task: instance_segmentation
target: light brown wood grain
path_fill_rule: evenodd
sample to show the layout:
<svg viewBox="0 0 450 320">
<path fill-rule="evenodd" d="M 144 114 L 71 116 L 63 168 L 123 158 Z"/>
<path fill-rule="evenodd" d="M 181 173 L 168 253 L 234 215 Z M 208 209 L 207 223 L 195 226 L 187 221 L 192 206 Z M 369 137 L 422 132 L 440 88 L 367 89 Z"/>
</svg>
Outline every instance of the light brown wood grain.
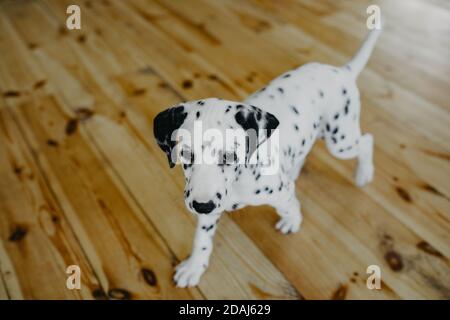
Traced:
<svg viewBox="0 0 450 320">
<path fill-rule="evenodd" d="M 352 177 L 355 161 L 335 160 L 320 142 L 314 148 L 297 183 L 305 223 L 298 234 L 285 236 L 275 232 L 276 214 L 271 207 L 249 207 L 223 217 L 220 222 L 210 268 L 196 289 L 176 289 L 171 279 L 174 265 L 189 255 L 196 220 L 184 209 L 182 170 L 170 170 L 152 135 L 152 119 L 158 112 L 181 101 L 214 96 L 238 101 L 286 70 L 313 60 L 338 65 L 347 62 L 365 37 L 365 8 L 374 1 L 291 0 L 273 1 L 148 0 L 68 1 L 47 0 L 24 2 L 1 2 L 0 7 L 0 138 L 0 299 L 87 299 L 98 298 L 171 299 L 299 299 L 398 299 L 449 298 L 450 218 L 449 92 L 448 31 L 444 26 L 450 15 L 448 3 L 440 0 L 376 1 L 386 18 L 385 29 L 368 64 L 358 81 L 362 94 L 362 130 L 375 134 L 375 177 L 371 185 L 361 189 L 354 187 Z M 65 265 L 80 264 L 84 273 L 81 292 L 65 289 Z M 76 2 L 82 9 L 82 30 L 65 29 L 65 8 Z M 373 263 L 382 267 L 382 290 L 368 290 L 366 268 Z M 17 242 L 8 240 L 19 224 L 27 227 L 25 235 L 16 231 Z M 386 257 L 393 255 L 401 260 L 401 268 Z"/>
<path fill-rule="evenodd" d="M 98 288 L 99 284 L 77 240 L 64 217 L 45 180 L 42 176 L 21 134 L 12 117 L 5 109 L 0 109 L 1 144 L 2 191 L 0 195 L 0 202 L 3 215 L 1 221 L 2 244 L 0 252 L 2 262 L 1 267 L 2 277 L 10 292 L 11 298 L 42 299 L 68 299 L 81 298 L 88 299 L 92 298 L 91 290 Z M 82 269 L 81 290 L 68 290 L 66 283 L 67 276 L 66 268 L 71 265 L 77 265 Z"/>
</svg>

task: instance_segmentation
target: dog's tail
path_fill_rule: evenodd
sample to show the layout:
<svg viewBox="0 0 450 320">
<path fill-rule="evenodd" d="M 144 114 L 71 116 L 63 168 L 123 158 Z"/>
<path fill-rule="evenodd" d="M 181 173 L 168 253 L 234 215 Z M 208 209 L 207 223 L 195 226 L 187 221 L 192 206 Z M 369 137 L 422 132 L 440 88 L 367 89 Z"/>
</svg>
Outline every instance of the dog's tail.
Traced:
<svg viewBox="0 0 450 320">
<path fill-rule="evenodd" d="M 351 74 L 353 74 L 355 78 L 357 77 L 367 63 L 368 60 L 372 52 L 376 42 L 382 30 L 381 26 L 379 29 L 375 29 L 371 30 L 364 42 L 358 51 L 351 60 L 345 67 L 345 68 L 349 70 Z"/>
</svg>

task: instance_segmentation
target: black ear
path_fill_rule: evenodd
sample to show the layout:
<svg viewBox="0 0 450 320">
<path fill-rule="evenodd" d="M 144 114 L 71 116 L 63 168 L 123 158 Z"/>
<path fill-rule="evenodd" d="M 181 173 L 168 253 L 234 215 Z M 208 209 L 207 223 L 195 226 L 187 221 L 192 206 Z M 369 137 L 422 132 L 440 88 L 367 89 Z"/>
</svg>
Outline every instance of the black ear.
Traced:
<svg viewBox="0 0 450 320">
<path fill-rule="evenodd" d="M 172 141 L 171 137 L 173 132 L 181 127 L 185 120 L 188 114 L 185 110 L 185 106 L 176 106 L 168 109 L 158 114 L 155 118 L 153 123 L 153 127 L 154 135 L 159 146 L 166 154 L 167 156 L 170 168 L 174 168 L 176 159 L 172 159 L 172 151 L 176 144 L 176 141 Z"/>
<path fill-rule="evenodd" d="M 274 130 L 278 127 L 279 123 L 278 119 L 271 113 L 263 111 L 255 106 L 237 105 L 236 107 L 237 111 L 235 115 L 235 120 L 247 133 L 246 141 L 247 161 L 250 159 L 253 153 L 257 148 L 261 144 L 269 138 Z"/>
</svg>

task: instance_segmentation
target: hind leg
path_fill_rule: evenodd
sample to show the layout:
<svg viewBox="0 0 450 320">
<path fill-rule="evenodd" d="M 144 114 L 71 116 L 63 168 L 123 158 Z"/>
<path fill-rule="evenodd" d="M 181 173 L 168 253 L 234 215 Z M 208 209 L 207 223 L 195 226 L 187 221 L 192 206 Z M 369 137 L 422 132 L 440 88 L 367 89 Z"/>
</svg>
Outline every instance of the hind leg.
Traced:
<svg viewBox="0 0 450 320">
<path fill-rule="evenodd" d="M 373 160 L 373 138 L 371 134 L 364 134 L 360 139 L 358 150 L 358 162 L 355 174 L 355 184 L 361 187 L 371 182 L 373 178 L 374 171 Z"/>
<path fill-rule="evenodd" d="M 326 125 L 325 136 L 326 145 L 331 154 L 340 159 L 346 159 L 357 158 L 358 162 L 355 174 L 355 184 L 359 186 L 363 186 L 370 182 L 373 178 L 374 170 L 372 156 L 373 158 L 373 138 L 371 134 L 367 134 L 361 135 L 359 123 L 359 103 L 356 99 L 352 106 L 354 110 L 350 109 L 348 100 L 343 110 L 328 117 Z"/>
</svg>

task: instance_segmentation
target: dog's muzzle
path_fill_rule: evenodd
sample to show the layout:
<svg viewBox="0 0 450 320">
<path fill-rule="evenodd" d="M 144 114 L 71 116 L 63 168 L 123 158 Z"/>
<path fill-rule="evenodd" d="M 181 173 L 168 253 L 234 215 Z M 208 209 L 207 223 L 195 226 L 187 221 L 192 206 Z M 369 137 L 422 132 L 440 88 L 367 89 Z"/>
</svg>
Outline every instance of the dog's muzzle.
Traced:
<svg viewBox="0 0 450 320">
<path fill-rule="evenodd" d="M 214 202 L 210 200 L 209 202 L 203 203 L 198 202 L 194 200 L 192 205 L 196 212 L 197 212 L 200 214 L 207 214 L 214 210 L 216 207 L 216 206 Z"/>
</svg>

